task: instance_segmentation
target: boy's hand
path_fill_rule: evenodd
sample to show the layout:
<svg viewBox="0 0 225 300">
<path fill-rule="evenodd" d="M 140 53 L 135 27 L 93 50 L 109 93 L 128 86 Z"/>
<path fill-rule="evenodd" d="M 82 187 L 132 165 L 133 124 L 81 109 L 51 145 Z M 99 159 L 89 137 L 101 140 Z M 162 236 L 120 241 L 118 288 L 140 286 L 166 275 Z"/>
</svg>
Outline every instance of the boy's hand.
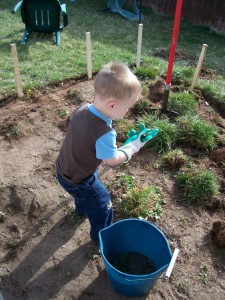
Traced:
<svg viewBox="0 0 225 300">
<path fill-rule="evenodd" d="M 143 142 L 141 140 L 141 135 L 142 137 L 141 133 L 135 140 L 128 143 L 118 148 L 118 151 L 122 151 L 127 157 L 127 159 L 126 161 L 130 160 L 133 154 L 137 153 L 140 149 L 142 147 L 146 144 L 147 141 Z"/>
</svg>

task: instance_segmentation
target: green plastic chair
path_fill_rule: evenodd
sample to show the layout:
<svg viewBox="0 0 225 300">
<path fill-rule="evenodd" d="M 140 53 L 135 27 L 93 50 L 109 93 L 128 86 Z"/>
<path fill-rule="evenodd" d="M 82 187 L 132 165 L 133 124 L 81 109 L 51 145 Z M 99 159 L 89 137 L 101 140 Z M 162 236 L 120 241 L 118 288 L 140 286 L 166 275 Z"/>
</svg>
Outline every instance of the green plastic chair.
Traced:
<svg viewBox="0 0 225 300">
<path fill-rule="evenodd" d="M 56 45 L 59 46 L 60 44 L 60 31 L 68 25 L 68 19 L 66 11 L 66 4 L 62 4 L 57 0 L 23 0 L 18 2 L 14 8 L 13 7 L 12 13 L 15 14 L 20 7 L 21 9 L 21 14 L 22 20 L 25 25 L 25 29 L 24 34 L 21 41 L 21 45 L 25 44 L 30 35 L 32 31 L 39 32 L 55 32 L 56 41 Z M 61 21 L 60 19 L 62 13 L 62 19 L 63 23 L 61 26 Z"/>
</svg>

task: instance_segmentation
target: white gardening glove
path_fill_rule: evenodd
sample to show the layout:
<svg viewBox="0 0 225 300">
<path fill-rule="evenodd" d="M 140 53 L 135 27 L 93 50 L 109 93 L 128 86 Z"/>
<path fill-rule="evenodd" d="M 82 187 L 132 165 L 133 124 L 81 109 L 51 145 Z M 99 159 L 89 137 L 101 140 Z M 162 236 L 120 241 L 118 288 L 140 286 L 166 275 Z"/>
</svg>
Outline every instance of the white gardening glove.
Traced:
<svg viewBox="0 0 225 300">
<path fill-rule="evenodd" d="M 141 142 L 141 133 L 135 140 L 128 143 L 118 148 L 118 151 L 122 151 L 127 157 L 127 160 L 125 161 L 129 161 L 131 158 L 133 154 L 137 153 L 140 149 L 142 147 L 146 144 L 147 141 L 143 142 Z"/>
</svg>

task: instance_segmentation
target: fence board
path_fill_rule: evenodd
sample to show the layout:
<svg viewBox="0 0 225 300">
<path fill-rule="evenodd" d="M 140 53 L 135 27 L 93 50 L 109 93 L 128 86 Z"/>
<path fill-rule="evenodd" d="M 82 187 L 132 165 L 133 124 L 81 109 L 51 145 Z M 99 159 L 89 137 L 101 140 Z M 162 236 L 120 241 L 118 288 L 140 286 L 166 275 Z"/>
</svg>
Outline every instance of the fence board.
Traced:
<svg viewBox="0 0 225 300">
<path fill-rule="evenodd" d="M 204 25 L 208 26 L 215 31 L 225 34 L 225 0 L 184 0 L 183 4 L 182 17 L 184 19 L 191 21 L 195 24 Z M 142 5 L 144 6 L 153 8 L 155 10 L 164 14 L 173 16 L 175 11 L 176 4 L 176 0 L 142 0 Z M 140 0 L 137 0 L 137 4 L 139 7 Z"/>
</svg>

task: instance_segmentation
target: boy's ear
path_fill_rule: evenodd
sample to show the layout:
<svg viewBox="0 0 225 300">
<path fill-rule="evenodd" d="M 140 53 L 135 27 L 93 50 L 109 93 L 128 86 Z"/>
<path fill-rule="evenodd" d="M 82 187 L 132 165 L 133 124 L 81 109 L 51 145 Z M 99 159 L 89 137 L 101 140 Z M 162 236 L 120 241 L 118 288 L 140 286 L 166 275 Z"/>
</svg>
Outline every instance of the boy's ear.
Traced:
<svg viewBox="0 0 225 300">
<path fill-rule="evenodd" d="M 109 110 L 113 110 L 117 104 L 117 101 L 112 99 L 113 100 L 110 100 L 107 104 Z"/>
</svg>

